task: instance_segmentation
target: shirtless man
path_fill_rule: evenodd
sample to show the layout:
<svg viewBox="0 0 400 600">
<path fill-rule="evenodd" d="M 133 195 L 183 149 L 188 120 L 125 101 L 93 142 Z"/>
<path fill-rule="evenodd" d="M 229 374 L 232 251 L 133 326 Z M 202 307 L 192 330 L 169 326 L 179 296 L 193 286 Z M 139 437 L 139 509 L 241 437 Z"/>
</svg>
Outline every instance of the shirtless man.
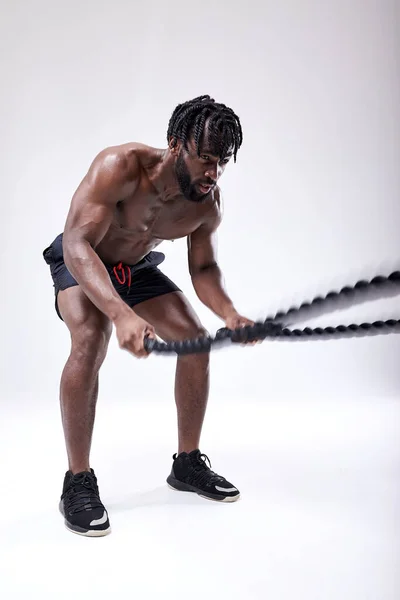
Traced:
<svg viewBox="0 0 400 600">
<path fill-rule="evenodd" d="M 97 397 L 99 370 L 105 358 L 113 324 L 121 348 L 141 359 L 148 356 L 144 346 L 145 336 L 179 340 L 207 334 L 182 291 L 157 268 L 165 256 L 154 250 L 162 241 L 188 237 L 188 264 L 192 282 L 199 299 L 232 330 L 254 322 L 238 314 L 224 287 L 222 274 L 217 262 L 215 233 L 221 221 L 222 210 L 221 193 L 217 183 L 227 164 L 236 154 L 242 143 L 242 132 L 239 119 L 231 109 L 207 96 L 202 96 L 177 106 L 171 117 L 167 131 L 168 149 L 157 149 L 134 143 L 108 148 L 98 154 L 73 197 L 64 230 L 43 253 L 53 279 L 57 312 L 71 333 L 71 351 L 61 377 L 60 394 L 61 410 L 69 467 L 65 475 L 60 507 L 68 529 L 81 535 L 101 536 L 111 532 L 108 514 L 100 499 L 96 476 L 89 460 Z M 200 353 L 177 357 L 175 389 L 178 424 L 178 453 L 173 455 L 172 470 L 166 481 L 175 490 L 194 492 L 204 497 L 221 501 L 236 501 L 240 491 L 223 477 L 212 472 L 199 448 L 209 389 L 209 353 Z"/>
</svg>

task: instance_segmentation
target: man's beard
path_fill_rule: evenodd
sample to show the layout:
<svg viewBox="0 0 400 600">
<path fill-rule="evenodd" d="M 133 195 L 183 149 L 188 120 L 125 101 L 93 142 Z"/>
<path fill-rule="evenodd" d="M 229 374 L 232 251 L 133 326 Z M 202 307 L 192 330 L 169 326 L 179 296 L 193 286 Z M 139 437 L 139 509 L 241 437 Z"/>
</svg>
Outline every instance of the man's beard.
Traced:
<svg viewBox="0 0 400 600">
<path fill-rule="evenodd" d="M 189 172 L 183 158 L 183 154 L 181 150 L 177 158 L 175 165 L 175 172 L 180 189 L 182 194 L 187 200 L 198 203 L 202 202 L 207 194 L 202 194 L 198 191 L 197 191 L 195 186 L 192 182 Z"/>
</svg>

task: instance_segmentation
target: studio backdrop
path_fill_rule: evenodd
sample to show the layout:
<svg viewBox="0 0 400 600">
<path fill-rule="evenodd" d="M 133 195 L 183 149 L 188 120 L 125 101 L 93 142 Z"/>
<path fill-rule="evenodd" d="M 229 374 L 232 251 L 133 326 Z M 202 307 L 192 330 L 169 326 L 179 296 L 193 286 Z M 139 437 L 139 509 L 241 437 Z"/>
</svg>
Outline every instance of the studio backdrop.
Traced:
<svg viewBox="0 0 400 600">
<path fill-rule="evenodd" d="M 1 232 L 2 327 L 0 397 L 9 407 L 34 401 L 55 403 L 61 371 L 69 351 L 69 334 L 55 313 L 52 282 L 41 252 L 62 231 L 72 195 L 96 154 L 104 147 L 134 141 L 165 148 L 168 119 L 178 103 L 205 93 L 232 107 L 241 119 L 245 139 L 236 164 L 230 163 L 221 181 L 224 199 L 224 218 L 219 234 L 219 258 L 228 289 L 239 311 L 255 320 L 302 301 L 377 274 L 387 274 L 400 267 L 400 135 L 399 3 L 394 0 L 360 0 L 223 3 L 152 2 L 150 11 L 145 2 L 56 2 L 44 1 L 2 3 L 1 33 L 2 91 L 0 100 L 2 185 Z M 236 348 L 212 353 L 212 394 L 265 402 L 270 397 L 396 396 L 400 388 L 400 336 L 390 335 L 319 342 L 266 342 L 254 348 Z M 172 397 L 173 359 L 154 356 L 142 362 L 119 350 L 114 336 L 102 373 L 101 394 L 126 399 Z M 167 254 L 162 269 L 184 289 L 211 334 L 223 324 L 196 299 L 187 270 L 186 241 L 164 242 L 159 249 Z M 399 297 L 374 301 L 316 319 L 313 325 L 357 322 L 400 317 Z M 191 36 L 192 21 L 203 35 Z"/>
</svg>

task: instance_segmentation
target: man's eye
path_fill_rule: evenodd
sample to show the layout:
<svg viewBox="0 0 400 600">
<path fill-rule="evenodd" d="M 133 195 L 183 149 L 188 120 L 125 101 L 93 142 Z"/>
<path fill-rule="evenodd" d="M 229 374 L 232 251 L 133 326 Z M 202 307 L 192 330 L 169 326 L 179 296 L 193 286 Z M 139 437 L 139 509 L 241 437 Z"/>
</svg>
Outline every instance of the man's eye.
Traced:
<svg viewBox="0 0 400 600">
<path fill-rule="evenodd" d="M 201 155 L 201 157 L 202 159 L 207 161 L 209 160 L 209 156 L 207 155 Z"/>
</svg>

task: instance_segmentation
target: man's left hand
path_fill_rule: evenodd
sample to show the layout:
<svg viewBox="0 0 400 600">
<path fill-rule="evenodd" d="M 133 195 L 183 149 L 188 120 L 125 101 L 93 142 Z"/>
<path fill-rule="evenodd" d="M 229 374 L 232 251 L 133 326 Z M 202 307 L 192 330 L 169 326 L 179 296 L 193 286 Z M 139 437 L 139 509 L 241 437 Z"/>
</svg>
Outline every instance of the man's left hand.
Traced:
<svg viewBox="0 0 400 600">
<path fill-rule="evenodd" d="M 254 321 L 251 320 L 235 312 L 227 317 L 226 317 L 225 321 L 225 325 L 227 329 L 233 330 L 244 327 L 255 325 Z M 249 342 L 240 342 L 243 344 L 249 345 L 253 345 L 257 343 L 257 341 L 251 341 Z"/>
</svg>

